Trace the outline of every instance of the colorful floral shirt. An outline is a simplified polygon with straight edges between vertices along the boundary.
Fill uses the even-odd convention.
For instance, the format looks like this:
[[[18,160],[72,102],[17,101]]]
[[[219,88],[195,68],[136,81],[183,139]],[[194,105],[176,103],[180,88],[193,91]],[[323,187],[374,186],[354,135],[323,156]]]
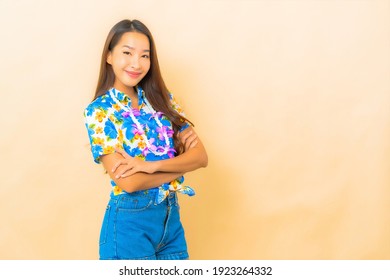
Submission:
[[[97,98],[87,106],[84,112],[85,122],[89,137],[93,158],[96,163],[100,163],[100,156],[115,152],[115,148],[123,148],[131,157],[138,157],[144,160],[149,161],[163,160],[173,157],[175,153],[173,139],[173,130],[171,122],[161,112],[156,112],[149,106],[142,89],[138,86],[137,90],[138,98],[138,110],[131,107],[131,99],[123,93],[113,88],[108,91],[103,95]],[[167,197],[170,191],[177,191],[191,196],[195,194],[193,189],[187,186],[183,186],[184,177],[182,176],[172,181],[156,187],[157,192],[156,202],[160,203]],[[111,180],[112,190],[111,196],[121,195],[126,192],[119,188],[113,180]],[[184,115],[182,110],[175,100],[172,94],[170,94],[172,106],[179,114]],[[162,147],[168,144],[169,148],[162,154],[157,155],[152,151],[163,151]],[[163,133],[168,136],[169,144],[164,141]],[[187,128],[190,124],[186,123],[181,129],[181,131]],[[145,136],[149,143],[149,148],[145,142]],[[131,110],[131,118],[129,115],[129,110]]]

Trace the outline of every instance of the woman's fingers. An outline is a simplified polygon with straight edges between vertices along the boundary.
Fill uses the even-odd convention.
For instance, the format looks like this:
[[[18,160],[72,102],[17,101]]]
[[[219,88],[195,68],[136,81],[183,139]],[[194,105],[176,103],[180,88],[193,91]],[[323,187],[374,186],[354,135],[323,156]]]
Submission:
[[[186,151],[189,149],[189,145],[191,144],[188,140],[188,138],[184,144],[185,148],[185,152]]]
[[[135,168],[133,168],[123,173],[120,177],[123,178],[130,176],[136,173]]]
[[[116,163],[112,169],[113,174],[116,170],[117,170],[119,166],[124,165],[129,165],[130,161],[131,163],[132,157],[129,155],[128,155],[126,151],[122,149],[116,148],[115,149],[116,153],[118,153],[123,156],[124,159],[121,160]]]
[[[183,132],[185,133],[181,132],[180,134],[181,140],[184,144],[186,142],[189,137],[193,134],[192,130],[187,131],[189,132]]]
[[[119,149],[115,149],[117,153],[121,154],[124,158],[117,161],[111,170],[116,179],[130,176],[138,172],[153,173],[156,171],[156,167],[152,162],[148,162],[140,159],[136,157],[133,157],[129,155],[123,150]]]
[[[183,134],[183,133],[180,134],[181,140],[185,148],[185,150],[187,150],[191,148],[195,147],[198,141],[197,142],[197,137],[196,133],[195,133],[191,130],[189,130],[189,131]]]
[[[187,150],[196,146],[197,142],[197,135],[195,134],[193,134],[187,139],[186,144],[186,150]]]
[[[124,159],[119,161],[114,165],[113,169],[112,167],[112,172],[115,172],[120,165],[126,165],[127,163],[128,162]]]
[[[119,168],[115,174],[116,179],[121,178],[127,177],[135,173],[135,168],[133,166],[127,165],[125,166],[123,166],[120,170]]]
[[[192,142],[190,146],[190,148],[192,148],[196,146],[198,142],[198,140],[196,140]]]

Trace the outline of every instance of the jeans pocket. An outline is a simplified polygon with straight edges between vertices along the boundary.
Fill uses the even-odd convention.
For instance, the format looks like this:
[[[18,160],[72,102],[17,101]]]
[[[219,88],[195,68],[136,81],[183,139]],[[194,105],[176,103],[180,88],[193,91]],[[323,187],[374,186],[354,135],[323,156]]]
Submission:
[[[122,196],[118,205],[118,211],[134,212],[143,211],[147,209],[153,204],[153,200],[150,196],[146,195],[134,195],[130,194],[128,195],[122,195]]]
[[[105,244],[107,240],[108,230],[110,216],[110,212],[111,206],[109,205],[108,204],[105,212],[103,221],[100,234],[99,243],[100,245]]]

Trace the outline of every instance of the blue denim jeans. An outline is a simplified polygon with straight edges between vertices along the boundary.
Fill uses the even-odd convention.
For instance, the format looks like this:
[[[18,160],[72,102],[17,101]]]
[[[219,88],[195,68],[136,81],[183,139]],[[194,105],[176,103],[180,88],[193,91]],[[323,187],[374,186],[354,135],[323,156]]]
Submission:
[[[178,200],[176,192],[171,192],[167,198],[160,204],[155,203],[156,192],[152,189],[147,191],[140,191],[132,193],[127,193],[116,196],[112,196],[107,206],[103,221],[100,235],[99,248],[100,259],[136,259],[143,260],[154,259],[169,260],[188,259],[187,247],[183,228],[180,220]]]

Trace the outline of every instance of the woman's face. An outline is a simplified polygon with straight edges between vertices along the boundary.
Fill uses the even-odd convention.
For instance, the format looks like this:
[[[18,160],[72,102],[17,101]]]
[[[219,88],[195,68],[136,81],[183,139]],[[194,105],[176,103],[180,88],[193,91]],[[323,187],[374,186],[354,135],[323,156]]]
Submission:
[[[125,32],[117,44],[108,54],[107,59],[107,63],[111,65],[115,75],[115,79],[114,86],[116,89],[125,93],[133,93],[133,87],[137,85],[149,71],[150,67],[150,44],[147,36],[141,33],[135,32]]]

